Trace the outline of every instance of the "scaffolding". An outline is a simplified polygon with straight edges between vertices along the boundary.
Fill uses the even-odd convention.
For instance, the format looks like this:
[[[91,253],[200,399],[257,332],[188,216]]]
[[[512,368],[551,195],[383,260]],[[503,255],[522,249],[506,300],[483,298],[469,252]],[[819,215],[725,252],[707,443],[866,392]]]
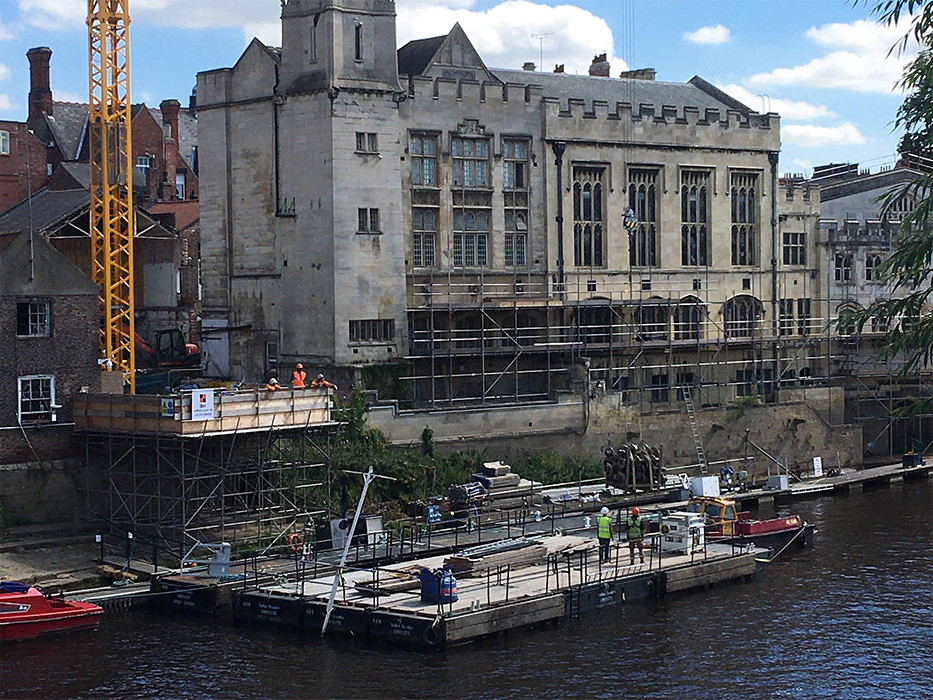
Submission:
[[[265,548],[286,542],[289,533],[303,528],[327,508],[331,455],[339,424],[330,420],[330,391],[309,389],[302,391],[218,391],[214,422],[191,416],[194,391],[172,396],[125,396],[87,395],[76,402],[76,427],[83,437],[85,454],[87,514],[91,521],[106,523],[111,529],[147,538],[165,550],[182,552],[196,542],[251,543]]]
[[[439,275],[415,278],[411,284],[409,315],[409,409],[556,401],[561,393],[585,389],[592,393],[619,393],[626,404],[643,414],[686,409],[680,387],[688,387],[697,408],[716,407],[744,400],[768,403],[805,398],[809,389],[835,387],[846,392],[846,421],[865,425],[865,457],[889,457],[910,449],[921,449],[933,435],[928,415],[901,416],[897,409],[933,393],[929,376],[899,377],[900,361],[881,362],[876,355],[887,332],[884,328],[867,329],[858,335],[838,323],[851,307],[845,285],[837,285],[829,299],[801,290],[793,300],[778,299],[773,313],[760,291],[770,287],[769,270],[750,273],[744,289],[726,291],[716,287],[722,276],[698,270],[695,275],[636,270],[598,278],[590,272],[566,272],[562,290],[546,275],[491,274],[455,277]],[[780,281],[780,291],[790,297],[791,276]],[[830,279],[819,285],[830,290]]]

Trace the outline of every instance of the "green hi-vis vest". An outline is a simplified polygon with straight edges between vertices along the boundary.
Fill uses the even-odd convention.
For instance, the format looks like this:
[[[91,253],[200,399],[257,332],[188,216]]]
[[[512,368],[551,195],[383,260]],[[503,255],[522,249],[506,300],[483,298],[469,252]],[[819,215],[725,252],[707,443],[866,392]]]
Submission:
[[[628,538],[638,538],[642,536],[641,521],[641,516],[628,518]]]
[[[611,530],[610,525],[611,523],[610,516],[598,516],[598,539],[611,539]]]

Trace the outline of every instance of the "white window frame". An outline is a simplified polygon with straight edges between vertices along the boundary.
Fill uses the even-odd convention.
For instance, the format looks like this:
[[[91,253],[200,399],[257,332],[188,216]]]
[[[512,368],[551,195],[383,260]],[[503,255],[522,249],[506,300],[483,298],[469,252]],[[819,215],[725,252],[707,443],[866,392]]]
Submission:
[[[373,132],[355,132],[356,150],[357,153],[372,153],[374,154],[379,152],[378,143],[378,134]]]
[[[0,155],[7,155],[7,156],[11,154],[11,136],[9,131],[5,130],[0,130]]]
[[[18,377],[17,388],[17,405],[18,421],[21,425],[24,421],[28,423],[35,422],[41,422],[44,418],[50,421],[54,421],[55,417],[54,407],[56,403],[55,398],[55,379],[54,375],[27,375]],[[24,382],[45,381],[49,381],[49,388],[48,405],[47,410],[41,411],[31,411],[24,414],[23,407],[24,399],[23,392]],[[29,398],[30,401],[42,401],[42,398],[36,399]]]

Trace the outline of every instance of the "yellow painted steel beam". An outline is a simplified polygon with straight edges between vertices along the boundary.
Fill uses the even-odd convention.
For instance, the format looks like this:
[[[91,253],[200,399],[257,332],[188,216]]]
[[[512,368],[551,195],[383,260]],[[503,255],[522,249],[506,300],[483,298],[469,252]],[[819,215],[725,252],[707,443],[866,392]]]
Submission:
[[[92,278],[101,287],[101,346],[103,358],[112,361],[112,370],[125,373],[131,393],[135,393],[135,323],[133,241],[134,224],[132,190],[131,115],[129,66],[129,0],[88,0],[87,20],[89,44],[89,114],[91,197],[90,215]]]

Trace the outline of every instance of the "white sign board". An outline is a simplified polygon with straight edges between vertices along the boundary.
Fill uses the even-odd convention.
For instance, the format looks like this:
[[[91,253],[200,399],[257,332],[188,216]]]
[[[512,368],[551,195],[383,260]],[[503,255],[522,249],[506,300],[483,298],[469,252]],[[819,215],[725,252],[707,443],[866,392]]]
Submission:
[[[160,412],[161,416],[166,417],[172,417],[174,414],[174,399],[170,398],[162,397],[160,400]]]
[[[192,391],[192,401],[191,420],[212,420],[215,418],[214,405],[214,389],[199,389]]]
[[[820,477],[823,475],[822,462],[820,455],[813,458],[813,471],[814,477]]]

